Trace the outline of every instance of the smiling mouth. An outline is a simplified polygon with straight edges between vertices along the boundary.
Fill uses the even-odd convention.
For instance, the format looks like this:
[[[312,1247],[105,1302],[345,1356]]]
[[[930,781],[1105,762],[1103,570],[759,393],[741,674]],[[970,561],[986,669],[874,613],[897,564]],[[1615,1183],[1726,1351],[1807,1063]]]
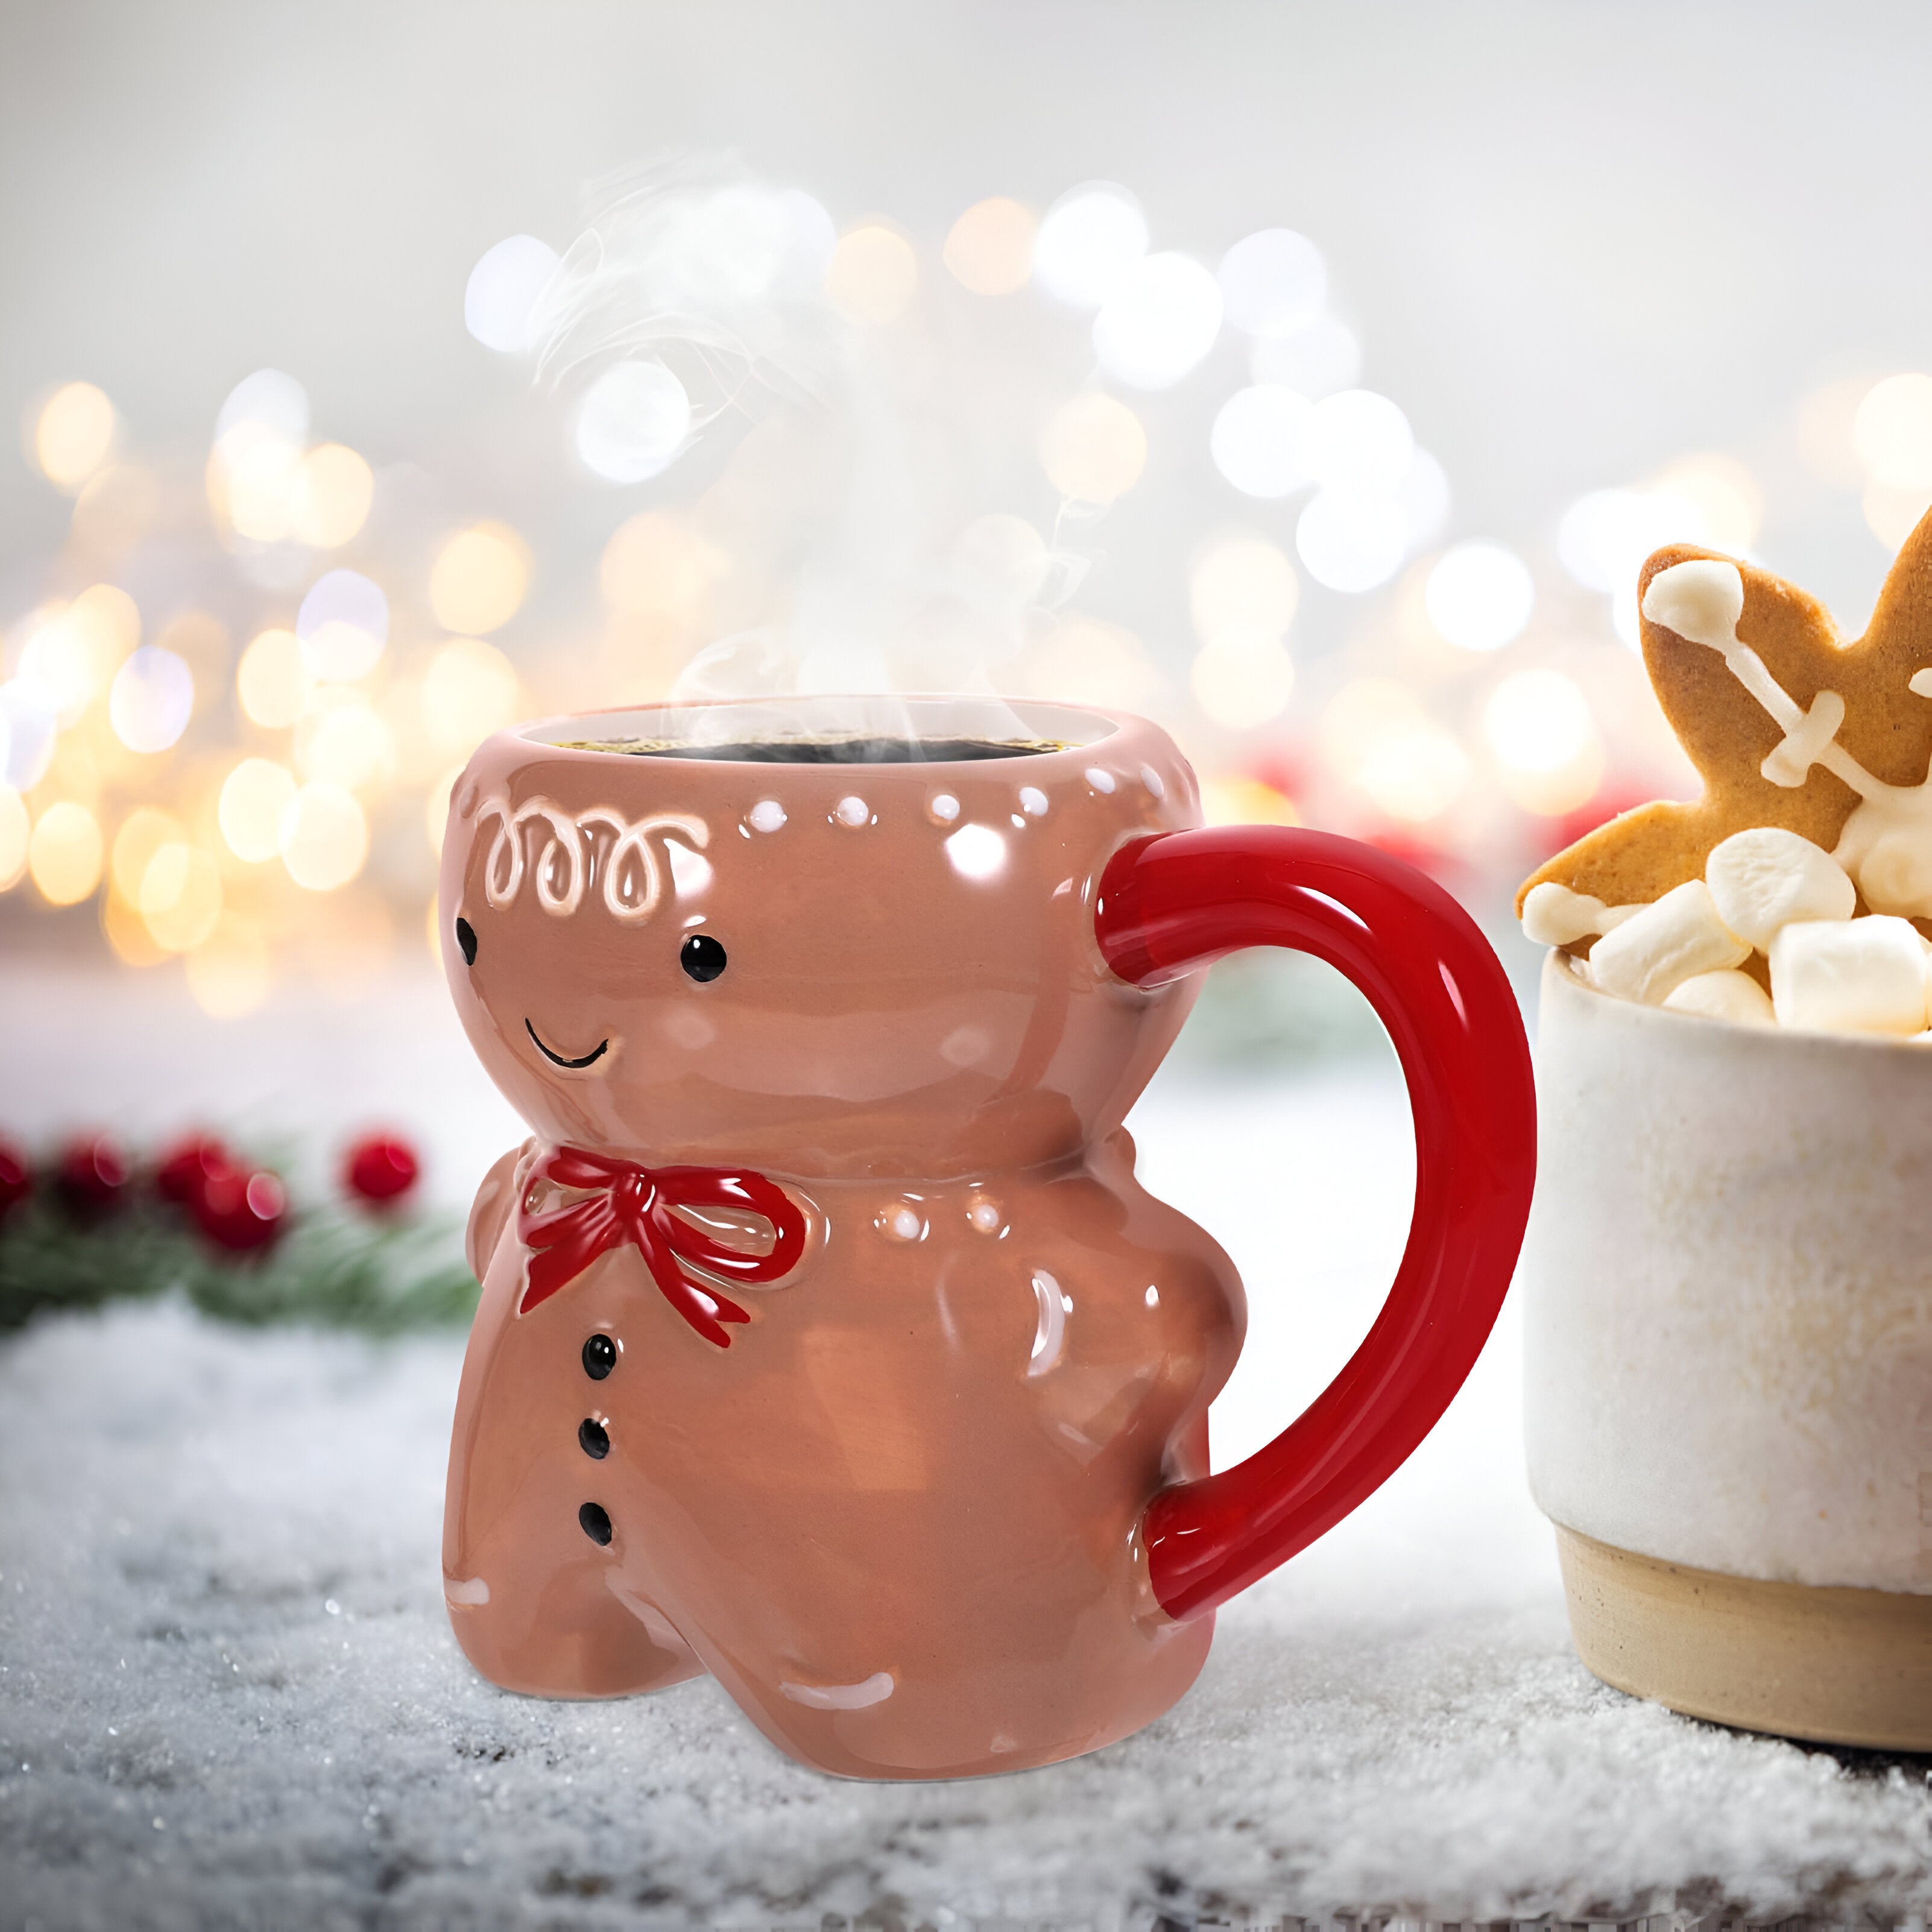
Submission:
[[[526,1017],[526,1028],[532,1042],[545,1058],[559,1067],[568,1070],[579,1070],[589,1067],[605,1054],[609,1046],[608,1036],[588,1054],[577,1058],[567,1058],[554,1051],[537,1034],[532,1024]]]

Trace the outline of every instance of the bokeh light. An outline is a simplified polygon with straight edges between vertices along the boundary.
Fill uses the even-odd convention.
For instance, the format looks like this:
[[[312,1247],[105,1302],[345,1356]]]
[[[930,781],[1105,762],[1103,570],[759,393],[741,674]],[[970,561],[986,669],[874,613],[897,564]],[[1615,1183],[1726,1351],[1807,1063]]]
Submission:
[[[1504,790],[1522,808],[1540,815],[1558,816],[1577,809],[1595,794],[1604,768],[1601,746],[1587,698],[1574,680],[1559,670],[1544,668],[1522,670],[1503,680],[1492,692],[1483,712],[1484,734],[1500,767]]]
[[[1313,476],[1325,490],[1365,493],[1393,491],[1400,486],[1410,465],[1415,446],[1406,416],[1393,400],[1372,391],[1352,388],[1327,397],[1313,406],[1307,428],[1308,464]]]
[[[310,407],[306,391],[298,380],[284,371],[268,368],[256,371],[236,385],[225,399],[218,416],[213,440],[218,444],[238,429],[246,428],[298,447],[306,443],[310,422]]]
[[[959,217],[949,232],[943,252],[944,264],[960,284],[974,293],[990,297],[1006,295],[1024,287],[1030,277],[1038,223],[1031,212],[1020,202],[1005,196],[994,196],[976,202]]]
[[[1302,509],[1296,525],[1296,550],[1310,574],[1325,587],[1350,594],[1366,592],[1389,581],[1400,566],[1408,548],[1408,523],[1399,502],[1391,495],[1324,488]]]
[[[281,824],[298,788],[292,775],[280,763],[260,758],[247,758],[237,764],[224,781],[218,798],[218,821],[224,840],[237,857],[251,863],[263,863],[279,856]]]
[[[10,786],[0,784],[0,892],[12,888],[26,873],[32,826],[29,814],[20,794]]]
[[[206,475],[209,500],[216,516],[242,538],[261,544],[275,544],[292,536],[302,508],[303,452],[299,444],[254,424],[244,424],[218,440],[211,454]]]
[[[272,964],[268,948],[261,937],[231,917],[224,916],[207,939],[188,952],[184,964],[188,987],[197,1004],[212,1018],[237,1018],[260,1008],[267,1000],[272,985]]]
[[[129,656],[114,675],[109,692],[109,718],[114,734],[128,749],[147,754],[164,752],[178,741],[188,724],[194,707],[194,685],[190,668],[178,654],[158,646],[143,646]]]
[[[1205,643],[1230,633],[1258,634],[1276,640],[1290,628],[1299,602],[1300,585],[1292,564],[1279,547],[1264,537],[1238,532],[1209,542],[1196,551],[1190,575],[1190,613],[1198,636]]]
[[[1219,472],[1234,488],[1247,495],[1264,500],[1284,497],[1306,487],[1314,480],[1310,458],[1309,430],[1314,407],[1304,396],[1280,384],[1258,384],[1239,391],[1223,405],[1215,418],[1210,437],[1210,454]]]
[[[484,523],[459,532],[443,546],[432,569],[429,591],[431,608],[438,623],[450,631],[480,634],[496,629],[513,616],[523,602],[530,580],[531,561],[529,548],[515,531],[499,523]]]
[[[85,590],[64,608],[45,609],[31,620],[15,670],[19,684],[30,702],[53,716],[63,728],[74,724],[139,642],[141,626],[137,609],[124,590],[101,584]]]
[[[160,846],[142,872],[135,901],[144,924],[157,946],[170,953],[186,952],[208,938],[220,916],[224,900],[219,869],[212,854],[184,842],[171,841]]]
[[[1442,466],[1430,452],[1418,446],[1395,494],[1407,525],[1408,547],[1412,553],[1434,542],[1448,523],[1451,502],[1448,481]]]
[[[304,667],[309,677],[319,682],[352,682],[365,676],[380,659],[388,640],[389,620],[388,602],[380,587],[368,578],[345,568],[327,572],[310,587],[298,609],[296,630]]]
[[[116,428],[115,411],[106,394],[90,382],[75,382],[62,386],[44,405],[35,422],[33,438],[34,455],[43,473],[57,488],[76,493],[106,460],[113,447]]]
[[[681,630],[695,622],[704,608],[710,586],[724,566],[720,554],[698,536],[688,519],[667,512],[647,511],[636,514],[620,526],[604,546],[598,576],[604,598],[613,611],[628,617],[651,620]]]
[[[1101,368],[1119,381],[1146,391],[1166,388],[1180,381],[1205,357],[1219,335],[1222,314],[1222,296],[1215,278],[1203,265],[1183,254],[1164,252],[1146,256],[1129,268],[1111,287],[1094,323],[1094,342]]]
[[[1286,337],[1258,338],[1250,355],[1250,370],[1256,383],[1280,383],[1315,400],[1354,387],[1359,380],[1362,364],[1361,345],[1353,332],[1332,314],[1317,316]]]
[[[4,762],[0,782],[23,794],[32,790],[47,771],[53,757],[58,736],[56,716],[38,701],[17,679],[0,685],[0,762]]]
[[[374,478],[369,464],[358,452],[341,444],[329,443],[312,448],[302,458],[298,482],[293,533],[302,543],[317,549],[334,549],[349,542],[365,524],[374,500]]]
[[[1872,480],[1895,490],[1932,492],[1932,376],[1915,372],[1893,376],[1874,385],[1859,404],[1853,419],[1852,438],[1856,454]]]
[[[367,818],[352,793],[338,784],[323,781],[304,784],[297,793],[284,815],[280,832],[280,852],[291,878],[302,888],[317,893],[335,890],[352,881],[362,870],[369,851]]]
[[[1493,542],[1474,541],[1458,544],[1445,553],[1430,572],[1425,590],[1426,609],[1438,633],[1451,644],[1469,651],[1486,652],[1499,649],[1520,634],[1528,622],[1534,602],[1534,585],[1527,567],[1511,549]]]
[[[457,638],[441,646],[431,658],[422,682],[420,700],[426,734],[434,751],[443,758],[466,757],[484,738],[515,722],[520,704],[520,685],[515,670],[501,651],[478,639]]]
[[[1228,729],[1238,730],[1254,728],[1276,717],[1287,706],[1294,683],[1294,666],[1280,640],[1262,633],[1229,632],[1204,644],[1192,660],[1189,683],[1196,704],[1209,720]]]
[[[64,906],[82,902],[94,892],[101,878],[104,851],[100,829],[93,814],[78,802],[63,800],[50,805],[34,820],[28,843],[28,865],[33,882],[44,898],[54,906]]]
[[[312,686],[302,646],[292,631],[272,628],[259,634],[244,650],[236,669],[237,698],[245,716],[254,724],[267,729],[283,729],[296,722],[307,704]]]
[[[894,322],[907,310],[920,281],[917,258],[910,243],[895,230],[875,223],[854,228],[838,238],[825,280],[826,292],[836,306],[851,320],[880,326]]]
[[[591,472],[608,481],[621,484],[645,481],[662,472],[682,453],[692,429],[692,410],[688,395],[676,374],[656,360],[630,360],[617,363],[603,372],[587,391],[578,410],[574,437],[578,454]]]
[[[483,346],[506,355],[525,352],[536,346],[538,302],[561,264],[557,253],[538,238],[520,233],[497,243],[485,252],[471,271],[464,291],[464,314],[466,331]]]
[[[1888,550],[1897,551],[1932,506],[1932,493],[1922,489],[1903,489],[1887,484],[1874,478],[1866,483],[1861,494],[1861,506],[1868,527]]]
[[[1042,220],[1034,248],[1034,275],[1049,296],[1076,310],[1096,309],[1148,250],[1150,231],[1138,201],[1127,190],[1109,183],[1093,183],[1071,190],[1054,202]]]
[[[1144,470],[1148,455],[1147,436],[1138,417],[1126,405],[1099,391],[1078,395],[1055,412],[1043,431],[1040,447],[1041,460],[1048,477],[1063,496],[1077,501],[1102,505],[1112,503],[1131,488]]]
[[[174,814],[155,806],[142,805],[129,813],[116,833],[112,850],[110,874],[116,891],[130,907],[136,904],[143,876],[152,860],[164,844],[188,842],[186,830]]]
[[[388,728],[360,692],[338,690],[320,698],[296,727],[294,745],[295,764],[303,777],[353,791],[382,783],[393,773],[394,745]]]
[[[1304,235],[1277,227],[1252,234],[1234,245],[1222,258],[1217,274],[1229,323],[1251,336],[1275,339],[1289,337],[1313,320],[1322,308],[1327,294],[1327,272],[1319,250]]]
[[[1333,766],[1358,788],[1389,818],[1421,825],[1439,818],[1462,796],[1469,776],[1469,758],[1454,736],[1427,716],[1411,688],[1390,678],[1366,677],[1348,682],[1333,696],[1323,713],[1320,736],[1324,754]]]

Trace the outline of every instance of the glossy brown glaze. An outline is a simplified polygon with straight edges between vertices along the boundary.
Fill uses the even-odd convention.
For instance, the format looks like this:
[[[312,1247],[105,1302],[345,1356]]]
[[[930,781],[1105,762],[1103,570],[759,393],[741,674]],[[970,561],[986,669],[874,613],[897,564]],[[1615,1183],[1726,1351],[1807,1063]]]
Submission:
[[[466,1364],[452,1451],[444,1561],[453,1622],[466,1654],[493,1682],[538,1695],[599,1696],[646,1690],[708,1671],[781,1748],[850,1776],[937,1777],[1011,1769],[1090,1750],[1144,1725],[1184,1692],[1205,1657],[1212,1618],[1174,1624],[1152,1600],[1136,1525],[1156,1490],[1207,1470],[1206,1408],[1233,1366],[1245,1318],[1238,1278],[1207,1234],[1138,1188],[1122,1118],[1178,1030],[1195,982],[1140,991],[1108,972],[1093,939],[1095,882],[1124,840],[1198,822],[1193,777],[1166,736],[1142,721],[1025,706],[1030,734],[1091,742],[1040,755],[952,764],[779,765],[605,754],[537,741],[598,736],[606,720],[571,719],[489,740],[455,787],[441,881],[446,967],[460,1016],[485,1066],[536,1135],[484,1181],[470,1234],[484,1289]],[[751,1319],[709,1340],[658,1292],[637,1247],[616,1246],[521,1315],[529,1258],[515,1232],[536,1160],[566,1144],[640,1165],[747,1170],[778,1184],[806,1220],[804,1257],[781,1282],[729,1287]],[[613,716],[610,735],[646,735],[682,722],[671,710]],[[723,970],[699,979],[680,962],[694,934],[723,948]],[[713,1228],[750,1251],[770,1243],[754,1215]],[[586,1371],[586,1340],[604,1334],[616,1354],[601,1379]],[[929,736],[956,730],[942,704],[918,722]],[[473,964],[457,943],[458,917],[474,932]]]

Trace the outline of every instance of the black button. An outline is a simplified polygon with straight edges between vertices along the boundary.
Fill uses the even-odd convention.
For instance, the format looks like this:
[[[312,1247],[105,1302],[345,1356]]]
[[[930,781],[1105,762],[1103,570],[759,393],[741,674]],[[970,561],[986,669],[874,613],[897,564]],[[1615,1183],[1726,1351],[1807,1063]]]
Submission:
[[[598,1546],[608,1546],[611,1540],[613,1532],[610,1520],[607,1511],[598,1504],[586,1502],[580,1506],[578,1513],[579,1522],[586,1535]]]
[[[455,937],[466,964],[474,966],[478,950],[477,937],[473,928],[466,920],[458,916],[454,923]]]
[[[586,1418],[580,1424],[578,1439],[584,1453],[596,1460],[603,1460],[609,1453],[610,1439],[607,1428],[594,1419]]]
[[[679,957],[682,970],[694,980],[703,984],[716,980],[724,971],[728,962],[726,950],[717,939],[706,933],[694,933],[685,940]]]
[[[616,1344],[609,1335],[600,1332],[590,1336],[583,1346],[581,1358],[585,1372],[593,1380],[602,1380],[608,1376],[616,1364],[618,1352]]]

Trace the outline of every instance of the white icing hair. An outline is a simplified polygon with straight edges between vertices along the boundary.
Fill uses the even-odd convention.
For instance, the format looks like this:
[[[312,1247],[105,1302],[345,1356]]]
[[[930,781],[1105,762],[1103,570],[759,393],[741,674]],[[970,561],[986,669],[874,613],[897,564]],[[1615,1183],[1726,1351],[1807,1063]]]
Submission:
[[[708,843],[708,829],[701,818],[674,812],[651,814],[632,823],[608,807],[593,807],[573,814],[546,797],[536,796],[513,808],[502,796],[484,800],[476,812],[478,834],[486,818],[497,821],[483,873],[485,896],[490,906],[500,910],[515,902],[527,870],[533,878],[538,904],[552,916],[567,917],[576,913],[596,872],[602,871],[602,901],[613,917],[628,923],[647,919],[662,897],[662,872],[650,836],[674,833],[700,849]],[[526,829],[535,820],[548,835],[532,861],[527,858]],[[612,834],[608,844],[597,836],[601,830]]]

